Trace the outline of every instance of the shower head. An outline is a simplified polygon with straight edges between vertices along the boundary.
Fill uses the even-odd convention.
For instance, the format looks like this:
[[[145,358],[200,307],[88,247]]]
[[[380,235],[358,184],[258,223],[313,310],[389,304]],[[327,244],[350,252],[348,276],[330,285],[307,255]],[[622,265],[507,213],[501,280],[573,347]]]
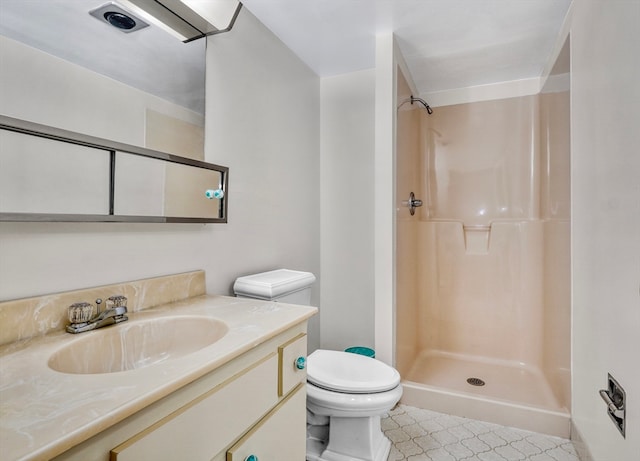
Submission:
[[[424,99],[411,95],[410,100],[410,101],[412,105],[413,105],[415,101],[423,105],[429,115],[433,113],[432,109]]]

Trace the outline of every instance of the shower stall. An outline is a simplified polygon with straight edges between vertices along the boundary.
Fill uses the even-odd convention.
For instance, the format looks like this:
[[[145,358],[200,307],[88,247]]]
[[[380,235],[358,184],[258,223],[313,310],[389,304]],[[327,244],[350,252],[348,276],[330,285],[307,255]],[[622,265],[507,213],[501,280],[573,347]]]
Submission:
[[[569,91],[561,68],[548,79],[549,85],[541,94],[439,107],[430,114],[415,105],[401,104],[397,115],[396,162],[396,365],[403,379],[405,404],[567,437],[570,425],[570,214]],[[399,72],[397,101],[411,97],[408,85]],[[423,203],[411,215],[407,206],[411,193]]]

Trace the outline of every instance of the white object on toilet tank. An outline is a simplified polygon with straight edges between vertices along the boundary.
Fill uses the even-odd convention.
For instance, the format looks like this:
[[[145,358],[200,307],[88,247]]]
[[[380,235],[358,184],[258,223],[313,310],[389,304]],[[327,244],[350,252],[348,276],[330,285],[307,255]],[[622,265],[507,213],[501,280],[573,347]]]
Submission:
[[[311,286],[316,280],[315,276],[309,272],[304,272],[285,269],[280,269],[241,277],[236,279],[233,289],[236,296],[297,304],[310,305],[310,300]]]

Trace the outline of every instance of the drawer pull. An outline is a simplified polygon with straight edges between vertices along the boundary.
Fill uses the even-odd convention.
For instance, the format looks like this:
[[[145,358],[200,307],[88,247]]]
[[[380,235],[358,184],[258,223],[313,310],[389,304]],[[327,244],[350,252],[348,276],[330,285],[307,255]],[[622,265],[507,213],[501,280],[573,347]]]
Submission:
[[[247,456],[244,461],[258,461],[258,457],[252,454],[248,456]]]
[[[301,370],[305,369],[306,365],[306,358],[301,356],[302,357],[298,357],[295,361],[295,367],[300,370]]]

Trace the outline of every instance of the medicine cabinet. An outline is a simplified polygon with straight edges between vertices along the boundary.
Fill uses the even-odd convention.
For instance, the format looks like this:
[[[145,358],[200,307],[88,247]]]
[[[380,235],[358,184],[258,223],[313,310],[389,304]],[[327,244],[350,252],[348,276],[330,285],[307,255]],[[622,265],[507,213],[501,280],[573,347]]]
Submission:
[[[0,221],[119,222],[227,223],[228,183],[229,168],[193,159],[77,133],[6,116],[0,116]]]

